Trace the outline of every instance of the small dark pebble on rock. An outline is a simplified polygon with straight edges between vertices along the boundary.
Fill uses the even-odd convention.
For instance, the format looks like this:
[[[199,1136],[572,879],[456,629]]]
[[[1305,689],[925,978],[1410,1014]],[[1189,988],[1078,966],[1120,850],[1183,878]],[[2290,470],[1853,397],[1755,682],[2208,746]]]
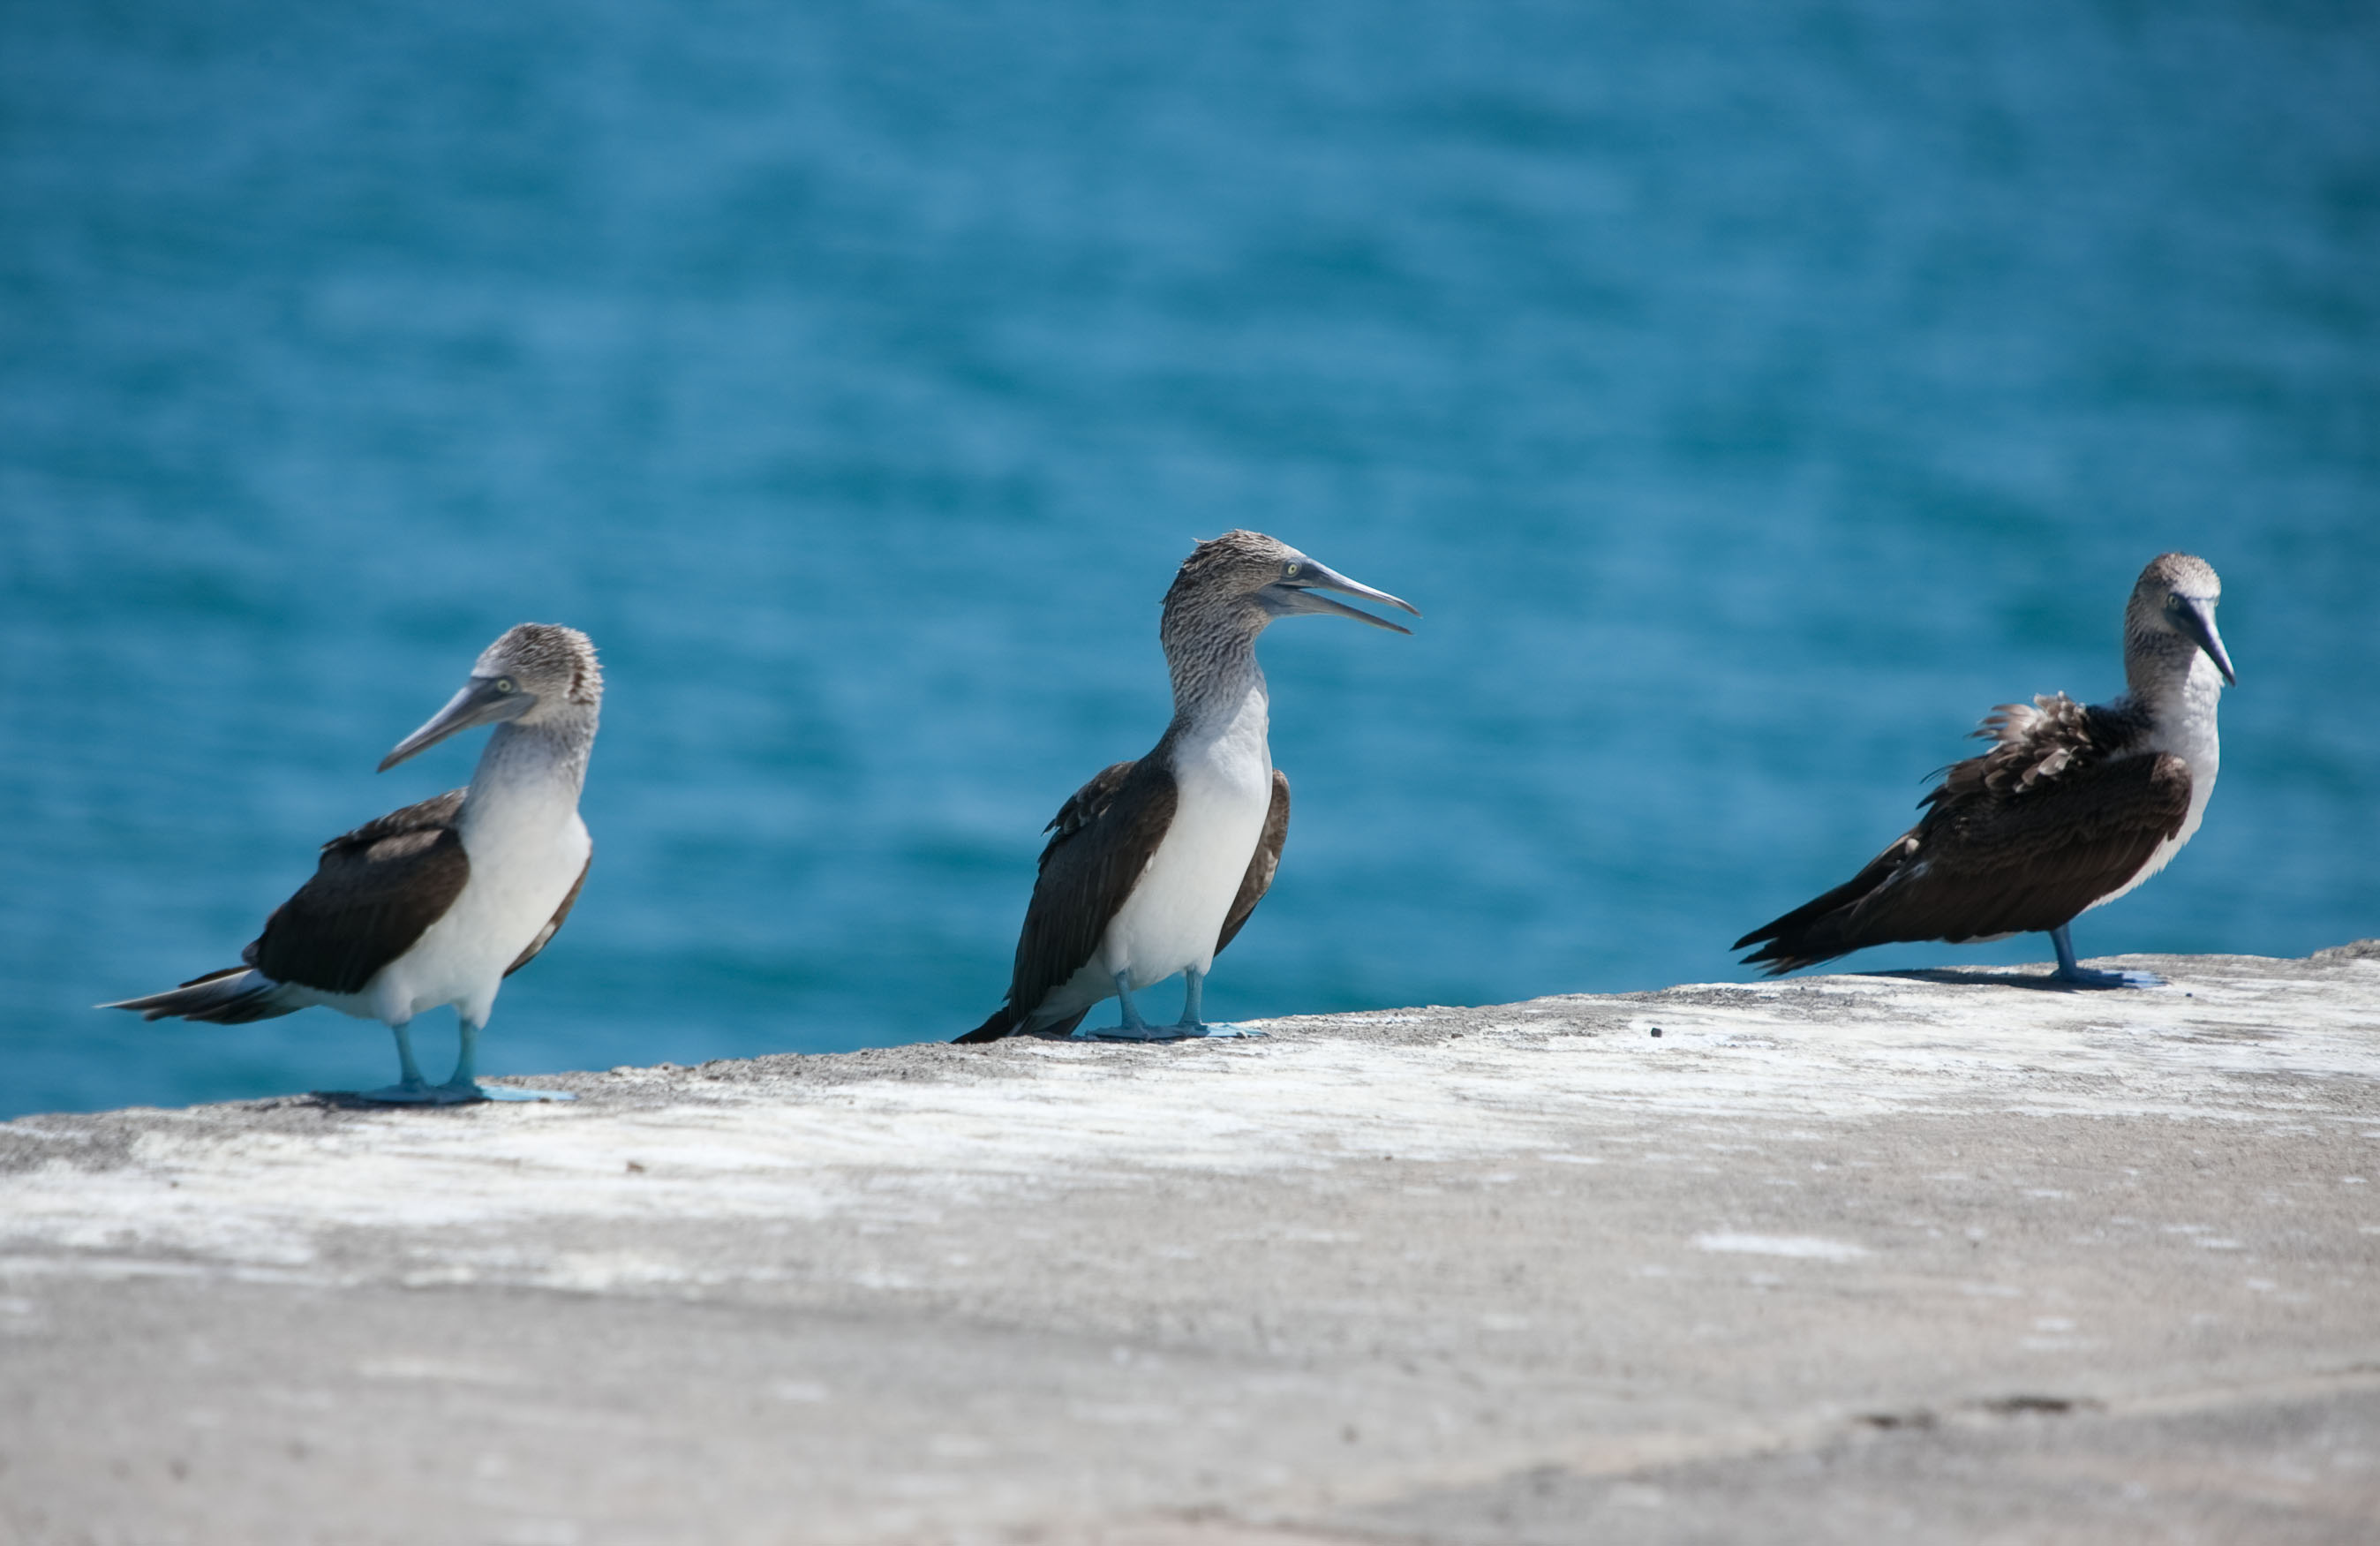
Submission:
[[[1656,1027],[1650,1029],[1650,1037],[1657,1039],[1661,1038],[1663,1034],[1661,1028]]]

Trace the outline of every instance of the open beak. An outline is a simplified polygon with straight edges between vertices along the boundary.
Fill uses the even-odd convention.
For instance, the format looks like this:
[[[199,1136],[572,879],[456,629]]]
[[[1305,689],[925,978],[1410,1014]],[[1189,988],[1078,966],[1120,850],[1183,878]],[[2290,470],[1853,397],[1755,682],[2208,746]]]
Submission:
[[[1400,634],[1410,634],[1410,629],[1319,593],[1325,590],[1357,596],[1393,606],[1419,618],[1418,609],[1397,597],[1349,578],[1314,560],[1299,557],[1295,578],[1277,580],[1259,592],[1268,609],[1276,616],[1312,614],[1342,615]]]
[[[468,728],[515,719],[535,703],[535,695],[516,690],[505,693],[498,688],[498,678],[473,677],[436,715],[397,744],[378,766],[383,772],[439,742]]]
[[[2216,666],[2227,684],[2236,686],[2236,676],[2216,627],[2207,603],[2182,597],[2174,618],[2181,630],[2200,647]]]

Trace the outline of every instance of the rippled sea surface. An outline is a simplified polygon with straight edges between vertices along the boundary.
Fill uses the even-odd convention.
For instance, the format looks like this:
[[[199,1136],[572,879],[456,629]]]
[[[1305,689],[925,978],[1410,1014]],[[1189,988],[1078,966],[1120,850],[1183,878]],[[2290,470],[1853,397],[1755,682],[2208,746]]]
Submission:
[[[903,1042],[966,1029],[999,1001],[1044,821],[1084,776],[1152,744],[1168,714],[1156,603],[1194,540],[1257,527],[1423,608],[1414,638],[1301,618],[1268,634],[1275,760],[1296,781],[1297,818],[1277,888],[1211,983],[1219,1018],[1745,979],[1727,942],[1847,874],[1887,840],[1991,704],[2040,690],[2117,691],[2120,605],[2147,557],[2185,547],[2218,566],[2240,686],[2226,703],[2223,779],[2202,835],[2164,877],[2078,924],[2082,950],[2302,953],[2380,928],[2380,10],[2328,4],[1163,4],[241,3],[31,1],[0,18],[0,1114],[357,1087],[390,1077],[385,1033],[322,1010],[242,1028],[152,1024],[88,1007],[227,965],[334,833],[468,778],[476,736],[376,777],[379,756],[445,700],[488,639],[522,618],[582,626],[604,651],[611,689],[584,808],[598,858],[570,927],[500,1002],[485,1062],[500,1073]],[[2042,958],[2037,939],[1871,952],[1855,968]],[[447,1056],[445,1015],[422,1022],[433,1077]]]

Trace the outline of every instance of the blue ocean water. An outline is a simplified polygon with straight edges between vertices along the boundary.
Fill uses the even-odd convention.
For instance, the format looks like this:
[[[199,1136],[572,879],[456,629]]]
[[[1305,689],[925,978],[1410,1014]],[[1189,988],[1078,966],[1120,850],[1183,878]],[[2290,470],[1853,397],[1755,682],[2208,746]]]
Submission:
[[[378,757],[443,700],[488,639],[522,618],[579,625],[603,648],[611,689],[585,805],[597,864],[570,927],[504,994],[486,1047],[494,1073],[889,1043],[956,1034],[998,1002],[1044,822],[1083,776],[1151,744],[1168,714],[1155,603],[1192,542],[1234,525],[1264,529],[1424,609],[1414,639],[1305,618],[1268,635],[1276,760],[1297,784],[1297,818],[1278,886],[1211,983],[1220,1017],[1744,979],[1726,943],[1862,863],[1991,704],[2040,690],[2116,691],[2119,607],[2149,555],[2186,547],[2221,569],[2233,658],[2223,777],[2204,833],[2165,877],[2078,925],[2082,949],[2301,953],[2380,929],[2380,16],[2355,4],[1700,0],[1656,7],[1583,3],[741,3],[32,0],[0,10],[0,1114],[353,1087],[388,1076],[385,1033],[320,1010],[245,1028],[152,1024],[87,1007],[230,963],[331,834],[467,778],[475,740],[375,777]],[[1853,967],[2041,958],[2040,940],[1872,952]]]

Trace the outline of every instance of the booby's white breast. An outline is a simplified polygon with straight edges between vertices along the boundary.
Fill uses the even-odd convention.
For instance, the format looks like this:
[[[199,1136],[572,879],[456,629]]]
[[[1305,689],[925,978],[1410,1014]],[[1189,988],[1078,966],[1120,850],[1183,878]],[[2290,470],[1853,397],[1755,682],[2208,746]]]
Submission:
[[[1271,799],[1272,773],[1268,743],[1268,701],[1259,680],[1231,712],[1183,737],[1173,749],[1172,767],[1177,797],[1173,818],[1137,883],[1104,933],[1097,964],[1110,980],[1121,971],[1135,991],[1184,969],[1207,970],[1211,964],[1218,936],[1258,845]]]
[[[2180,690],[2155,707],[2151,732],[2142,745],[2142,755],[2177,755],[2188,765],[2190,775],[2189,804],[2179,833],[2161,842],[2137,873],[2121,886],[2090,905],[2095,907],[2119,898],[2164,869],[2192,837],[2202,822],[2219,771],[2218,706],[2223,685],[2219,672],[2204,653],[2195,655]]]
[[[509,776],[476,781],[456,824],[470,866],[468,880],[455,902],[407,951],[385,967],[365,990],[376,1017],[404,1019],[450,1003],[467,1021],[484,1023],[505,971],[538,936],[584,871],[592,843],[577,812],[576,785],[523,768]]]

